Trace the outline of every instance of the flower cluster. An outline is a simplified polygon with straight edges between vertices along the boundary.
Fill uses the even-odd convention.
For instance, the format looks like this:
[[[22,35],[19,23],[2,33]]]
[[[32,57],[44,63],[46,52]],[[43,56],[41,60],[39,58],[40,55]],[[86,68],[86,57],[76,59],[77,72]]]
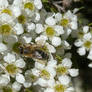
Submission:
[[[49,13],[44,10],[41,0],[14,0],[12,4],[9,4],[8,0],[0,0],[0,92],[33,92],[32,90],[35,86],[39,86],[40,88],[36,89],[39,90],[36,92],[40,92],[42,89],[42,92],[71,92],[74,90],[72,84],[71,77],[75,77],[79,74],[78,73],[79,70],[72,67],[71,55],[70,53],[66,53],[67,50],[71,49],[71,46],[67,40],[73,31],[76,31],[78,27],[77,18],[76,13],[69,10],[67,12],[60,14],[62,13]],[[82,38],[79,38],[75,43],[76,46],[79,47],[78,53],[81,55],[85,55],[85,50],[89,51],[88,59],[92,59],[91,54],[92,52],[91,47],[91,42],[92,36],[90,32],[88,32],[88,27],[84,27],[83,30],[84,34],[83,32]],[[46,56],[42,56],[44,57],[42,60],[38,60],[33,53],[30,52],[30,53],[25,50],[24,53],[29,54],[31,55],[24,55],[24,56],[20,54],[19,46],[24,44],[29,45],[31,44],[42,47],[43,48],[40,48],[39,52],[40,53],[36,52],[35,53],[38,57],[38,58],[42,58],[40,54],[42,54],[47,53],[48,57],[49,58],[45,60],[43,59],[47,57]],[[32,50],[31,45],[29,51]]]

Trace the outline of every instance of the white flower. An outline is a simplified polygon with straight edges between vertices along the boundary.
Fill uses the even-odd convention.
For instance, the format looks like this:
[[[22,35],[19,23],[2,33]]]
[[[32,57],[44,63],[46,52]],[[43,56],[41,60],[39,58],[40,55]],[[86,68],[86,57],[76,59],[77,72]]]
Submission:
[[[60,45],[61,45],[61,39],[58,37],[53,37],[52,40],[52,45],[54,45],[56,47]]]
[[[21,74],[17,74],[16,77],[16,81],[23,84],[25,81],[25,79],[23,75]]]
[[[3,52],[7,50],[7,46],[5,44],[1,43],[0,44],[0,52]]]
[[[6,73],[10,76],[14,78],[15,78],[16,75],[23,72],[22,71],[21,69],[25,67],[25,63],[23,59],[20,58],[16,60],[16,58],[14,54],[9,53],[5,56],[4,57],[4,62],[5,60],[4,64],[1,65],[2,69],[4,69],[5,73]]]

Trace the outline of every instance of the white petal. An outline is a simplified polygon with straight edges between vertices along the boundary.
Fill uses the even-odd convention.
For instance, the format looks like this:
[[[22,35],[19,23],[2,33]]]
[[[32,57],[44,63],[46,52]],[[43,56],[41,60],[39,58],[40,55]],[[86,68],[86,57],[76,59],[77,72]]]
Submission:
[[[68,70],[71,76],[74,77],[78,76],[79,72],[79,70],[77,69],[70,69]]]
[[[86,54],[86,51],[84,47],[80,47],[82,48],[79,48],[77,52],[80,53],[78,54],[82,56]]]
[[[18,59],[16,62],[16,66],[20,68],[24,68],[25,67],[25,63],[23,59]]]
[[[40,74],[40,71],[38,69],[34,68],[32,70],[33,75],[37,76],[38,78]]]
[[[13,13],[15,17],[19,17],[17,16],[21,15],[21,11],[20,7],[16,6],[12,6],[14,7],[11,7]]]
[[[45,65],[38,62],[35,62],[35,68],[39,69],[43,69],[45,66]]]
[[[26,43],[30,43],[32,39],[32,37],[29,37],[23,36],[23,40],[24,39]]]
[[[23,75],[21,74],[17,74],[16,77],[16,81],[23,84],[25,81],[25,79]]]
[[[5,75],[1,75],[0,78],[0,85],[4,86],[8,84],[10,81],[9,77],[8,79],[9,76],[4,74]]]
[[[40,78],[39,77],[38,81],[36,81],[35,85],[37,85],[37,84],[41,86],[42,87],[46,87],[47,85],[47,80]]]
[[[58,78],[58,80],[62,83],[60,84],[67,85],[70,83],[71,79],[70,77],[66,75],[63,75]]]
[[[39,21],[40,19],[40,14],[38,13],[36,13],[35,21]]]
[[[35,30],[37,34],[39,34],[44,31],[43,28],[42,24],[36,24],[36,30]]]
[[[65,67],[71,68],[72,64],[71,60],[67,58],[64,58],[62,61],[62,65]]]
[[[91,33],[88,33],[84,34],[83,38],[86,40],[90,40],[92,36],[91,37]]]
[[[35,24],[34,23],[30,23],[29,25],[28,23],[27,29],[28,27],[28,32],[29,32],[35,29]]]
[[[79,27],[78,26],[77,22],[74,21],[70,23],[72,29],[75,30]]]
[[[47,66],[46,69],[50,74],[50,77],[53,78],[55,77],[56,73],[55,69],[53,67]]]
[[[83,28],[83,32],[86,33],[88,32],[89,28],[88,26],[84,26]]]
[[[56,47],[60,45],[61,45],[61,39],[58,37],[53,37],[52,40],[52,45],[54,45]]]
[[[13,5],[18,6],[20,6],[22,4],[22,0],[14,0]]]
[[[42,4],[41,0],[34,0],[35,7],[38,9],[41,9],[42,8]]]
[[[62,17],[61,13],[56,13],[55,18],[57,21],[60,21]]]
[[[55,53],[56,51],[56,49],[54,48],[55,47],[49,44],[47,42],[46,45],[50,53]]]
[[[52,61],[48,61],[48,65],[46,66],[52,67],[56,67],[57,65],[57,61],[55,60],[50,60]]]
[[[17,23],[14,27],[15,28],[14,32],[15,31],[17,35],[19,35],[23,33],[24,31],[24,30],[21,24]]]
[[[71,34],[72,30],[71,29],[67,29],[67,35],[69,36]]]
[[[0,0],[0,8],[5,8],[6,7],[7,8],[9,4],[7,0]]]
[[[14,54],[9,53],[5,56],[4,57],[4,61],[8,63],[10,63],[15,62],[15,58],[16,59]]]
[[[58,35],[64,34],[64,31],[62,26],[57,26],[59,25],[55,26],[55,31],[56,31]]]
[[[14,20],[13,17],[5,13],[1,13],[3,14],[0,14],[0,20],[1,22],[12,23],[13,24],[14,23],[13,20]]]
[[[1,43],[0,44],[0,52],[6,51],[7,50],[7,46],[5,44]]]
[[[25,88],[29,88],[32,84],[28,82],[26,82],[23,84]]]
[[[88,67],[92,68],[92,64],[91,62],[88,66]]]
[[[46,24],[47,24],[51,26],[56,24],[56,22],[54,18],[53,17],[49,17],[45,20]]]
[[[48,81],[48,85],[49,87],[53,87],[55,84],[55,79],[53,78],[50,79],[46,81]]]
[[[55,92],[54,89],[50,88],[46,88],[48,89],[44,90],[44,92]]]
[[[91,60],[92,60],[92,48],[89,52],[88,56],[86,57]]]
[[[15,82],[12,84],[12,88],[17,91],[21,91],[20,90],[22,86],[22,85],[17,82]]]
[[[74,45],[78,47],[82,46],[83,44],[83,42],[79,39],[75,41]]]
[[[35,40],[36,43],[40,45],[44,45],[47,39],[48,39],[47,36],[42,35],[41,34],[39,38],[38,36]]]

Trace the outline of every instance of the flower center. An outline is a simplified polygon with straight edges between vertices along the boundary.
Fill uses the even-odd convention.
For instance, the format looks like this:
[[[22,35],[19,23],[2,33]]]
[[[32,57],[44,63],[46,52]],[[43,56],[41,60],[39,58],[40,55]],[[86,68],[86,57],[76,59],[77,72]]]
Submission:
[[[12,14],[11,10],[7,9],[3,9],[1,13],[5,13],[11,16]]]
[[[24,8],[26,8],[32,11],[33,9],[34,11],[34,7],[35,8],[33,3],[31,2],[26,3],[24,4]]]
[[[64,92],[65,91],[65,87],[61,84],[59,84],[55,85],[54,89],[55,87],[55,92]]]
[[[6,70],[9,72],[7,73],[14,74],[17,72],[17,68],[14,64],[10,64],[6,66]]]
[[[69,20],[64,18],[64,20],[63,18],[60,22],[60,24],[65,27],[68,25],[69,21]]]
[[[40,76],[46,79],[49,79],[50,77],[50,73],[46,70],[42,70],[40,75],[42,75]]]
[[[53,36],[55,33],[54,29],[51,27],[47,27],[46,30],[46,34],[49,36]]]
[[[26,21],[26,17],[24,15],[20,15],[19,17],[18,15],[18,22],[22,24],[24,24]]]
[[[90,48],[92,43],[90,41],[86,41],[84,44],[84,45],[86,48]]]
[[[7,35],[11,34],[12,30],[11,26],[8,24],[3,24],[5,25],[1,25],[0,28],[0,34]]]
[[[65,74],[67,72],[67,68],[60,66],[59,67],[58,66],[56,70],[58,74]]]

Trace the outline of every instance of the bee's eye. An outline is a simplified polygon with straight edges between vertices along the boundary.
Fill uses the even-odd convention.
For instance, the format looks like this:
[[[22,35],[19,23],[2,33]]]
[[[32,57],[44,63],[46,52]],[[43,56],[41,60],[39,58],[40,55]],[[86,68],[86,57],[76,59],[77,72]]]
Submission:
[[[23,54],[23,47],[19,47],[20,54]]]

